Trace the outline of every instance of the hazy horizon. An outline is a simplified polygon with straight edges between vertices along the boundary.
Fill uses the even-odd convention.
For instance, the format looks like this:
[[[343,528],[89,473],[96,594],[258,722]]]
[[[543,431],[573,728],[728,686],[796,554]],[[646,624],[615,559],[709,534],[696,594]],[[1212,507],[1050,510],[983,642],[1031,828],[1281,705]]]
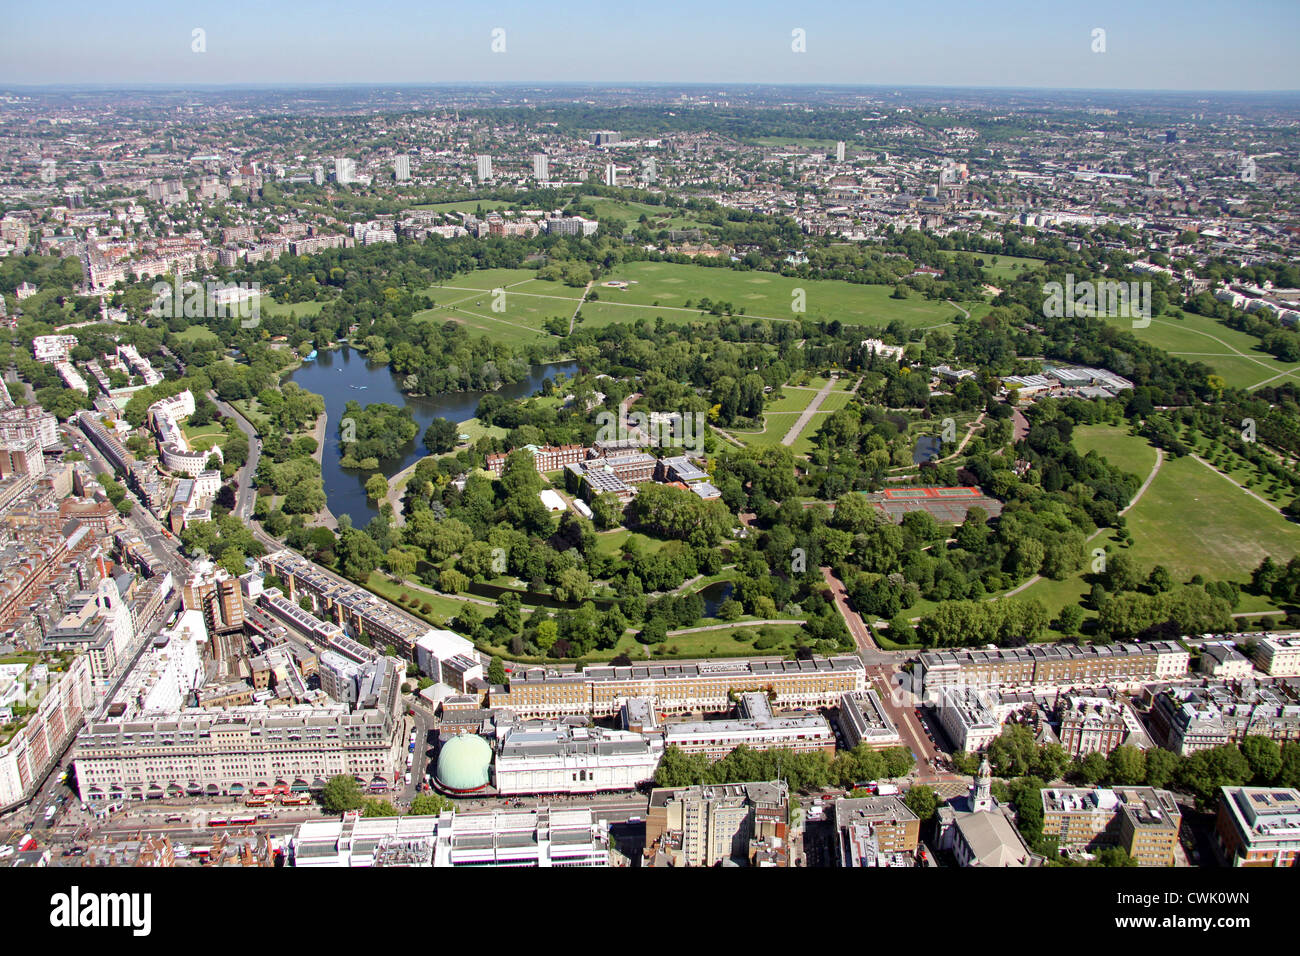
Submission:
[[[7,13],[7,33],[0,41],[0,85],[7,87],[222,87],[606,84],[868,86],[1139,92],[1293,92],[1300,89],[1293,42],[1300,33],[1300,5],[1286,0],[1248,0],[1232,5],[1200,0],[1152,0],[1146,4],[1101,0],[1084,10],[1013,0],[978,9],[957,0],[938,0],[910,9],[873,9],[844,0],[794,8],[768,0],[703,6],[676,0],[618,9],[616,4],[577,0],[557,8],[512,1],[485,8],[439,9],[410,0],[261,4],[239,1],[197,10],[151,0],[106,15],[103,3],[69,0],[56,7],[30,6]],[[1099,52],[1097,29],[1104,31],[1104,52]]]

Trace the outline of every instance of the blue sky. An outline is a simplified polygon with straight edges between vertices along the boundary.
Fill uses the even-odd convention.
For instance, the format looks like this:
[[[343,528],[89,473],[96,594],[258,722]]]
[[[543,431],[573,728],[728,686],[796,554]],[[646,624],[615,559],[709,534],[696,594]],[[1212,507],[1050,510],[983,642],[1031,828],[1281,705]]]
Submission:
[[[50,4],[7,0],[0,39],[0,84],[116,84],[551,82],[741,82],[1199,90],[1299,90],[1300,1],[1294,0],[1132,0],[1066,4],[1055,0],[803,1],[668,0],[634,3],[551,0],[482,4],[467,0],[322,0],[306,4],[295,0],[150,0],[120,5],[102,0],[63,0]],[[205,30],[207,52],[192,52],[192,30]],[[792,30],[806,31],[806,53],[792,52]],[[1094,28],[1105,29],[1106,53],[1092,52]],[[505,53],[491,52],[493,29],[505,30]]]

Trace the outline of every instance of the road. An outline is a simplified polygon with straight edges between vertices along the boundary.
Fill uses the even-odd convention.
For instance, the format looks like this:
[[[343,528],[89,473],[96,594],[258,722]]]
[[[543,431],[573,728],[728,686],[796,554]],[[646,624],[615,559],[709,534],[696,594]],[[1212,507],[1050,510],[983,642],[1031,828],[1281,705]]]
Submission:
[[[836,605],[859,649],[859,654],[866,665],[891,663],[899,652],[886,652],[874,642],[869,629],[861,617],[850,605],[845,586],[834,574],[830,568],[823,566],[821,570],[825,582],[831,591]]]
[[[227,403],[218,399],[215,392],[210,391],[208,395],[223,416],[232,419],[248,439],[249,450],[247,460],[235,476],[238,486],[234,515],[246,521],[251,518],[256,497],[255,478],[260,456],[261,444],[256,428],[237,410]]]
[[[127,497],[134,504],[129,519],[153,551],[162,566],[171,571],[178,587],[188,573],[189,564],[180,556],[176,541],[157,519],[139,500],[133,491],[127,486]],[[113,468],[101,455],[81,430],[71,423],[60,427],[75,449],[85,455],[88,466],[97,475],[115,476]]]

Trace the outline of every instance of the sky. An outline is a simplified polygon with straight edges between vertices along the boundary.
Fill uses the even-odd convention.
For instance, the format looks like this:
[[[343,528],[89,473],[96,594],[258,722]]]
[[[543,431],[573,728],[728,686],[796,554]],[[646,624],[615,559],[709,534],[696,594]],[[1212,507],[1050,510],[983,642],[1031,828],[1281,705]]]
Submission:
[[[1183,90],[1300,90],[1300,0],[1096,0],[1087,4],[1042,0],[805,0],[656,0],[652,2],[557,0],[493,3],[439,0],[200,0],[60,0],[56,3],[1,1],[0,78],[1,85],[126,85],[474,83],[760,83]],[[796,31],[802,31],[803,52],[796,52]]]

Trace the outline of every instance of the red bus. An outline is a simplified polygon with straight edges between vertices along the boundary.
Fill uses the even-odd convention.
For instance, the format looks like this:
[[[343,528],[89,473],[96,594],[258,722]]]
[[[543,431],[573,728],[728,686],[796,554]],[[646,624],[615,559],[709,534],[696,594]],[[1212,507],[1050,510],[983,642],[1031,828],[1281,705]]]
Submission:
[[[257,819],[255,815],[239,815],[230,817],[229,822],[229,826],[248,826],[254,824]]]
[[[272,801],[270,796],[264,795],[254,795],[246,798],[244,802],[246,807],[264,807],[270,805]]]
[[[225,827],[229,825],[229,820],[224,817],[214,817],[209,819],[208,826],[213,827]]]
[[[284,806],[300,806],[310,804],[310,795],[303,793],[297,794],[285,794],[280,797],[280,804]]]

